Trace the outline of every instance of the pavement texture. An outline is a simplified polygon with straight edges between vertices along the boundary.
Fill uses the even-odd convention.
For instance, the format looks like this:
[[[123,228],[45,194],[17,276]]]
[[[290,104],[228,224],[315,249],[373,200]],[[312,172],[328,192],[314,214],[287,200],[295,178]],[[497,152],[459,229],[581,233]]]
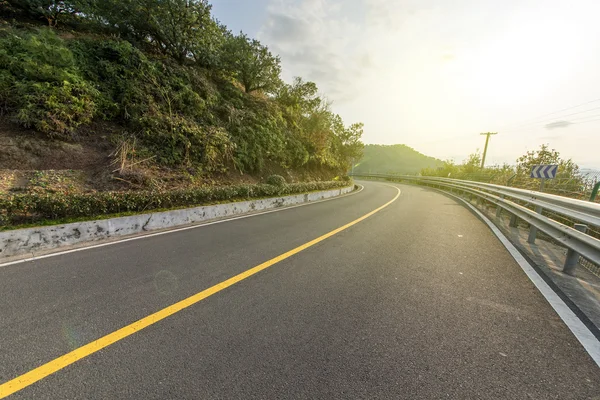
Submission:
[[[277,212],[0,268],[0,384],[89,342],[355,220],[391,200],[400,188],[403,192],[396,202],[365,220],[198,303],[61,370],[9,397],[17,399],[244,399],[311,398],[322,399],[600,399],[600,370],[490,230],[463,206],[441,194],[423,188],[370,182],[362,192],[343,198]]]
[[[598,268],[590,264],[584,265],[580,263],[575,270],[573,276],[562,273],[567,253],[567,249],[551,242],[552,239],[544,240],[545,235],[539,233],[535,244],[528,243],[529,228],[523,221],[515,227],[510,227],[510,216],[504,213],[499,217],[495,217],[495,207],[487,206],[478,208],[486,213],[519,250],[528,256],[541,272],[545,274],[554,284],[558,286],[563,294],[573,302],[595,328],[596,335],[600,336],[597,332],[600,332],[600,277]]]

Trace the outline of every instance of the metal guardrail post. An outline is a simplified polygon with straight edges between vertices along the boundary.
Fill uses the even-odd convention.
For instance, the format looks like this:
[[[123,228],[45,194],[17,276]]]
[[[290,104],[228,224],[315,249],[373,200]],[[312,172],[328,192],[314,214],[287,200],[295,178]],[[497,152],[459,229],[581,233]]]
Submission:
[[[533,226],[530,226],[530,230],[527,242],[534,245],[535,241],[537,234],[537,228]],[[540,184],[540,192],[543,192],[545,185],[545,183],[546,179],[541,179]],[[535,208],[535,212],[539,214],[542,214],[542,210],[543,210],[541,206],[536,206]]]
[[[537,227],[530,225],[530,229],[529,234],[527,241],[528,243],[533,244],[535,243],[535,241],[537,234]],[[536,206],[535,208],[535,212],[539,214],[543,213],[542,212],[542,207],[540,206]]]
[[[502,211],[502,207],[498,206],[497,205],[496,212],[496,218],[499,218],[501,215]],[[503,199],[506,197],[503,195],[498,196],[502,199]],[[511,220],[512,222],[512,219]]]
[[[580,254],[575,251],[571,249],[568,249],[563,270],[563,272],[569,275],[574,275],[576,267],[580,258]],[[583,224],[575,224],[573,228],[583,233],[587,233],[587,226]]]
[[[510,227],[517,227],[517,216],[513,214],[512,213],[511,218],[509,224]]]

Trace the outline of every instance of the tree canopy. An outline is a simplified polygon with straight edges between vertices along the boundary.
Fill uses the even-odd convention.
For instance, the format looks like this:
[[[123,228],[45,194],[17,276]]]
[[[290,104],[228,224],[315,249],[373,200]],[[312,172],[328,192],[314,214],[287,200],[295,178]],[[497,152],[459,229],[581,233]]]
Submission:
[[[236,79],[242,84],[247,93],[259,90],[269,93],[273,93],[281,83],[280,77],[281,71],[280,60],[278,56],[272,55],[268,48],[255,39],[251,39],[241,32],[240,34],[235,36],[229,35],[225,42],[223,52],[223,62],[226,69],[231,72]]]

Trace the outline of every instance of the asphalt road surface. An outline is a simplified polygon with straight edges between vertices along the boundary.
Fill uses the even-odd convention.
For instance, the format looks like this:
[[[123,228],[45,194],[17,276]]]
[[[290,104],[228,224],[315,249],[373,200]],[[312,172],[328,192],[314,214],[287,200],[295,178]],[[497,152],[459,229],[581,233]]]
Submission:
[[[300,250],[266,268],[100,350],[92,352],[10,395],[16,399],[265,399],[600,399],[600,369],[490,230],[465,207],[439,193],[417,187],[367,182],[363,191],[342,198],[276,212],[8,266],[0,267],[0,385],[77,349],[106,335],[300,246]],[[304,244],[360,218],[392,200],[400,190],[398,199],[374,214],[308,247]]]

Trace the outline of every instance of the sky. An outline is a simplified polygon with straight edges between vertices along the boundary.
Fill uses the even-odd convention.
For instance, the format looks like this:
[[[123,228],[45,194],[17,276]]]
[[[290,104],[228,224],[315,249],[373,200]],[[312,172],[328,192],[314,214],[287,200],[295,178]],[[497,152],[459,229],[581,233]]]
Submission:
[[[406,144],[427,155],[459,162],[474,152],[483,150],[485,139],[481,132],[498,132],[490,141],[486,164],[514,163],[517,157],[546,143],[583,167],[600,169],[600,1],[594,0],[228,0],[213,0],[213,15],[234,32],[242,31],[258,39],[281,57],[284,80],[290,82],[295,75],[314,82],[347,124],[362,121],[365,125],[363,139],[365,143],[390,144]]]

